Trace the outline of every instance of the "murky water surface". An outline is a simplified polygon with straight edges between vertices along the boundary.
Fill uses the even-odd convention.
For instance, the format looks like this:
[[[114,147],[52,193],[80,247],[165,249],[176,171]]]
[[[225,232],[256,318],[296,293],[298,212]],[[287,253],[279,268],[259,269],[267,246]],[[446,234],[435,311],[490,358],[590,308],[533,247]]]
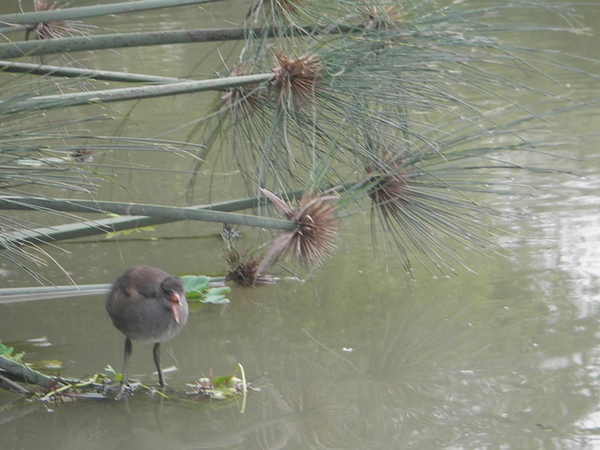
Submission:
[[[503,228],[502,255],[491,258],[468,252],[464,263],[478,271],[476,275],[461,269],[456,277],[434,279],[417,268],[415,281],[407,281],[397,265],[375,258],[369,225],[360,216],[348,221],[337,255],[304,282],[286,280],[274,286],[232,290],[228,306],[207,305],[195,310],[182,334],[164,346],[164,365],[179,368],[167,375],[171,386],[181,386],[209,373],[224,376],[241,364],[258,392],[250,392],[243,414],[240,402],[178,402],[138,394],[124,402],[84,401],[46,405],[19,401],[15,396],[0,390],[0,449],[105,449],[226,448],[230,449],[321,448],[387,449],[392,448],[600,448],[600,332],[598,321],[600,314],[600,163],[596,136],[571,141],[556,150],[562,160],[529,153],[529,161],[574,173],[519,177],[540,187],[531,197],[497,197],[494,206],[517,213]],[[0,305],[0,340],[26,353],[27,360],[61,360],[65,376],[84,377],[111,365],[121,370],[123,340],[105,315],[103,295]],[[160,266],[173,273],[215,274],[224,269],[218,225],[190,223],[159,228],[159,234],[177,238],[155,241],[127,238],[64,244],[69,253],[53,252],[78,284],[108,283],[127,266],[143,263]],[[90,55],[102,68],[171,75],[208,74],[220,55],[214,54],[196,68],[207,47],[193,45],[149,50],[124,50],[108,55]],[[148,102],[146,107],[135,109],[133,118],[145,131],[128,124],[131,133],[173,129],[200,113],[212,100],[211,94]],[[122,177],[137,177],[134,191],[126,193],[111,185],[112,199],[162,203],[185,201],[178,193],[185,186],[187,162],[181,162],[182,177],[167,180],[162,173],[123,171]],[[585,25],[596,29],[596,37],[569,35],[548,41],[546,45],[587,58],[599,58],[600,13],[595,3],[582,8]],[[192,8],[171,13],[147,13],[150,24],[160,16],[166,30],[179,20],[183,27],[222,26],[232,2],[205,6],[207,14]],[[556,125],[563,136],[591,135],[600,129],[600,113],[565,113]],[[131,374],[147,384],[155,383],[150,345],[134,344]],[[571,78],[572,96],[585,101],[597,95],[597,83],[557,71]],[[30,285],[32,281],[3,264],[0,281],[4,287]],[[102,27],[122,29],[126,16],[98,21]],[[60,285],[66,281],[57,268],[49,267],[44,275]],[[594,72],[599,66],[579,59],[577,65]],[[45,337],[51,346],[38,346],[26,340]],[[223,191],[223,198],[244,193]]]

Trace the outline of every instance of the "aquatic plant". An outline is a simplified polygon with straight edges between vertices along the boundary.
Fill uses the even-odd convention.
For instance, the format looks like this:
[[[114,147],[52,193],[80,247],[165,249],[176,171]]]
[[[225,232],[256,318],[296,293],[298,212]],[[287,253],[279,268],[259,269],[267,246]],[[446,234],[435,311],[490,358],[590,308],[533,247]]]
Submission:
[[[0,117],[7,126],[0,131],[1,191],[12,198],[0,203],[4,209],[29,208],[72,221],[59,232],[4,215],[0,256],[35,275],[26,262],[42,265],[44,258],[30,251],[51,240],[111,232],[177,220],[209,220],[285,230],[272,239],[260,263],[250,261],[238,275],[256,279],[275,260],[295,259],[302,265],[321,264],[333,251],[342,219],[370,209],[375,237],[380,235],[410,274],[416,261],[433,273],[452,274],[465,248],[486,253],[496,242],[492,231],[497,217],[505,216],[490,205],[491,196],[518,192],[518,184],[505,174],[509,171],[556,172],[550,161],[547,167],[530,167],[522,162],[524,153],[545,152],[552,139],[532,140],[528,127],[544,127],[552,117],[587,104],[571,100],[551,72],[558,69],[594,78],[592,74],[556,61],[555,51],[525,47],[513,38],[515,33],[587,33],[574,19],[561,25],[531,24],[531,17],[571,18],[570,6],[541,2],[455,2],[446,6],[430,0],[407,2],[392,0],[353,1],[345,0],[288,1],[256,0],[250,7],[239,28],[77,35],[65,32],[56,25],[93,16],[205,3],[209,0],[151,0],[62,9],[57,2],[39,0],[35,12],[0,16],[6,36],[34,30],[38,39],[0,43],[0,70],[23,74],[1,85]],[[48,204],[33,203],[39,185],[66,188],[89,197],[98,183],[113,182],[110,163],[89,164],[92,159],[113,149],[146,151],[150,149],[188,158],[193,169],[187,196],[193,202],[197,174],[209,164],[235,164],[250,197],[214,207],[167,207],[148,205],[135,209],[94,198],[92,207],[58,198],[53,191],[44,192]],[[23,58],[140,45],[178,44],[215,41],[241,41],[238,58],[217,69],[214,79],[200,80],[31,63]],[[200,117],[188,117],[177,131],[188,130],[189,141],[97,135],[81,126],[106,119],[105,114],[48,121],[47,116],[68,115],[68,107],[86,105],[108,107],[109,103],[217,90],[214,108]],[[285,217],[284,221],[234,212],[255,207],[264,215],[268,198]],[[136,215],[91,221],[74,214],[85,211]],[[541,88],[538,81],[553,79],[555,90]],[[242,261],[235,257],[229,264],[242,269]],[[119,82],[119,87],[92,84]]]

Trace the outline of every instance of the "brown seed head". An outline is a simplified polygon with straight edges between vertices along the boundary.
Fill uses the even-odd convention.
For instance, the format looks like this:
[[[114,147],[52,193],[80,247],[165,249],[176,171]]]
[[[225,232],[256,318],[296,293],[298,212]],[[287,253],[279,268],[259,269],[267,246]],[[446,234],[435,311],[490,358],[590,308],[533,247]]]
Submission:
[[[301,106],[314,101],[315,93],[319,83],[323,66],[322,60],[315,55],[311,55],[292,60],[280,54],[276,56],[277,64],[273,71],[275,75],[272,84],[278,105],[294,105]]]
[[[72,36],[83,36],[88,34],[86,30],[91,26],[85,25],[78,21],[66,20],[58,20],[56,21],[38,23],[33,30],[35,34],[35,38],[41,40],[51,39]],[[59,1],[55,0],[34,0],[34,8],[35,12],[56,10],[60,9]]]
[[[34,9],[36,12],[43,11],[53,10],[58,9],[58,1],[46,0],[34,0]]]
[[[37,24],[35,31],[36,39],[43,40],[62,37],[68,34],[68,24],[64,21],[57,21],[53,22],[42,22]],[[57,1],[45,0],[34,0],[34,9],[36,12],[43,11],[47,11],[59,9]]]
[[[374,206],[380,209],[385,216],[398,214],[410,201],[411,191],[407,183],[410,174],[407,168],[403,167],[399,161],[394,161],[388,164],[384,164],[380,171],[373,167],[367,168],[368,182],[369,186],[368,195],[372,199]]]
[[[253,85],[249,85],[245,86],[241,86],[228,89],[221,97],[221,102],[223,105],[230,106],[236,111],[240,111],[246,113],[258,106],[259,100],[259,95],[251,92],[257,87]],[[230,76],[234,77],[246,75],[248,74],[247,70],[238,66],[231,71]]]
[[[260,272],[276,259],[294,257],[301,265],[318,265],[335,251],[338,229],[337,201],[339,196],[332,192],[326,192],[315,194],[307,192],[303,195],[297,208],[292,208],[281,199],[265,189],[261,189],[264,195],[269,198],[286,218],[296,223],[296,228],[292,231],[287,231],[280,234],[272,241],[258,270]]]

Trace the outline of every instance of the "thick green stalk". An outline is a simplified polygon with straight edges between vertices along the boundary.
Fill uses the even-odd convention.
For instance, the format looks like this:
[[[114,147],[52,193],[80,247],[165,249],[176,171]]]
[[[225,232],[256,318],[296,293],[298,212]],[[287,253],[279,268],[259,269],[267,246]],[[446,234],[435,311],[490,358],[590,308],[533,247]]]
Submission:
[[[145,11],[149,10],[214,2],[223,0],[141,0],[133,2],[121,2],[102,5],[98,5],[68,8],[59,8],[50,10],[12,14],[0,15],[0,23],[15,25],[22,24],[33,25],[46,22],[70,20],[75,20],[90,17],[126,13]]]
[[[62,94],[36,97],[32,97],[12,103],[6,101],[0,102],[0,106],[4,107],[5,114],[19,113],[24,111],[49,109],[83,105],[88,104],[132,100],[214,90],[221,90],[251,84],[255,84],[271,80],[274,75],[270,73],[262,74],[220,78],[211,80],[187,81],[157,85],[113,89],[94,91],[86,91],[69,94]]]
[[[56,211],[86,213],[102,213],[109,212],[122,215],[135,216],[150,216],[143,224],[144,218],[135,218],[138,222],[138,226],[146,226],[150,224],[163,223],[185,220],[197,220],[287,230],[293,230],[296,226],[295,222],[287,220],[240,214],[197,207],[191,208],[185,208],[113,202],[104,202],[76,200],[17,197],[0,197],[0,209],[21,210],[37,210],[42,209]],[[81,227],[76,224],[64,225],[59,228],[53,227],[2,235],[4,242],[0,242],[0,248],[6,248],[16,243],[48,241],[58,238],[64,239],[114,231],[113,224],[106,224],[101,221],[90,221]],[[89,227],[89,232],[83,231],[84,227]],[[131,228],[131,222],[126,228]]]
[[[285,29],[280,29],[275,27],[247,29],[241,28],[200,29],[194,30],[178,30],[151,32],[123,33],[104,35],[73,37],[43,40],[21,41],[0,44],[0,58],[6,59],[62,53],[132,47],[205,42],[237,40],[243,40],[250,36],[272,37],[279,36],[306,35],[314,33],[346,33],[354,31],[358,28],[345,26],[333,29],[318,27],[292,27]]]
[[[14,288],[0,289],[0,305],[33,301],[46,300],[61,298],[94,295],[106,294],[110,288],[110,284],[93,284],[95,285],[65,286],[47,286],[20,288]]]
[[[49,76],[68,78],[93,79],[101,81],[126,82],[163,83],[173,83],[193,80],[188,80],[179,78],[111,71],[101,70],[87,69],[72,67],[25,63],[6,61],[0,61],[0,72],[15,73],[22,73],[34,75]]]
[[[87,213],[112,213],[133,216],[144,216],[161,217],[170,221],[187,220],[196,220],[262,227],[287,230],[292,230],[296,227],[293,221],[284,220],[205,209],[187,208],[118,202],[59,199],[24,197],[0,197],[0,209],[23,210],[36,210],[43,209],[55,211]]]
[[[110,288],[111,284],[91,284],[87,285],[48,286],[10,288],[0,289],[0,305],[33,301],[48,300],[59,298],[69,298],[81,296],[100,295],[106,294]],[[209,286],[222,286],[225,280],[224,277],[207,277],[209,280]]]
[[[22,379],[28,383],[48,388],[56,384],[55,379],[47,376],[24,365],[16,362],[6,357],[0,356],[0,368],[1,370],[18,377]]]
[[[21,245],[28,242],[32,243],[49,242],[85,237],[143,227],[175,222],[177,220],[161,217],[139,216],[126,216],[54,226],[50,228],[46,227],[28,230],[24,232],[13,232],[8,239],[12,242],[17,241]],[[257,207],[261,203],[267,202],[264,197],[251,197],[247,198],[214,204],[190,207],[190,209],[198,209],[222,211],[228,212]],[[285,198],[299,198],[304,191],[295,191],[281,196]],[[3,244],[0,238],[0,248],[5,248],[7,244]]]

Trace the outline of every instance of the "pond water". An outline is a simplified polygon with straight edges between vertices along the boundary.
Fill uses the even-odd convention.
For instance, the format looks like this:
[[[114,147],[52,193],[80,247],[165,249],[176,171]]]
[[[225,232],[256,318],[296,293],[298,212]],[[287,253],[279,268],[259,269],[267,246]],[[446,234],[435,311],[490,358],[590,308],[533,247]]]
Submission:
[[[179,336],[163,345],[163,365],[179,369],[166,375],[170,386],[184,386],[204,374],[227,375],[241,363],[257,391],[250,392],[243,412],[240,401],[174,401],[138,394],[121,402],[106,400],[45,404],[21,401],[16,395],[0,391],[0,449],[106,449],[207,449],[346,448],[350,449],[431,448],[600,448],[600,207],[600,163],[597,143],[600,115],[591,109],[563,113],[556,123],[558,140],[573,136],[555,151],[561,158],[529,153],[527,162],[568,171],[572,174],[517,174],[538,187],[529,197],[497,196],[492,206],[515,212],[510,221],[501,224],[500,254],[490,256],[465,251],[463,262],[477,274],[459,268],[457,276],[434,278],[418,267],[409,282],[398,264],[375,250],[368,222],[362,215],[350,218],[344,225],[340,246],[332,259],[301,281],[289,279],[273,285],[247,289],[232,286],[230,305],[205,305],[192,311],[187,326]],[[103,294],[14,304],[0,304],[0,341],[26,353],[26,361],[60,360],[64,376],[81,378],[103,370],[109,364],[121,370],[123,339],[105,314]],[[225,268],[218,224],[185,223],[158,227],[156,233],[65,243],[52,253],[78,284],[110,283],[123,269],[135,264],[152,264],[173,273],[220,274]],[[221,56],[214,52],[205,58],[207,45],[191,45],[153,49],[120,50],[109,55],[85,55],[103,68],[176,76],[191,73],[208,76]],[[132,135],[158,134],[174,129],[210,106],[212,94],[150,101],[135,109],[126,130]],[[188,161],[172,162],[181,166],[181,175],[167,177],[159,172],[125,171],[120,176],[134,178],[133,189],[127,192],[113,185],[100,188],[114,200],[183,204]],[[148,13],[135,19],[134,29],[160,20],[165,28],[219,27],[234,20],[229,11],[245,11],[247,1],[205,5],[205,13],[193,8]],[[556,58],[595,73],[599,67],[590,59],[600,59],[600,7],[594,3],[579,7],[584,24],[594,30],[595,37],[576,35],[545,36],[538,44],[581,56],[579,60]],[[156,383],[150,345],[135,344],[129,373],[146,384]],[[570,97],[585,101],[598,96],[597,81],[556,69],[556,78],[571,85]],[[2,265],[2,287],[29,286],[34,282],[11,266]],[[223,189],[210,194],[218,200],[243,195],[243,188],[233,186],[223,174]],[[131,30],[126,16],[95,20],[100,27]],[[64,275],[53,265],[42,273],[55,284],[67,284]],[[51,346],[37,346],[27,340],[45,337]],[[209,194],[201,189],[195,202],[205,202]],[[145,155],[150,166],[160,156]],[[14,12],[2,3],[1,13]],[[220,54],[226,54],[232,46],[224,45]]]

